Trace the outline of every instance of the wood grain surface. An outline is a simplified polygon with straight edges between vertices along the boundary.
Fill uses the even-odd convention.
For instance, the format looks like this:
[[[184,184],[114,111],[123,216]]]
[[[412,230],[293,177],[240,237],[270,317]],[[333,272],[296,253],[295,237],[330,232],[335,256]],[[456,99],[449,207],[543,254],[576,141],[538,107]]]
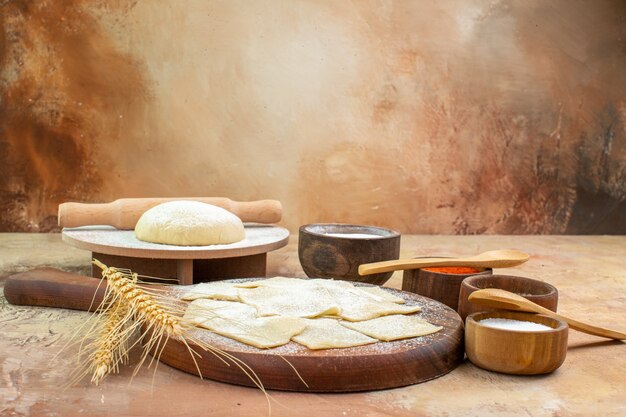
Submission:
[[[476,365],[489,370],[510,374],[523,375],[532,375],[543,374],[552,372],[562,365],[565,360],[567,351],[568,329],[567,323],[547,316],[530,313],[503,311],[494,312],[478,312],[467,317],[467,334],[465,343],[468,358]],[[522,321],[527,321],[544,325],[553,329],[542,331],[515,331],[490,327],[480,324],[480,321],[489,318],[498,318]]]
[[[483,271],[476,274],[452,274],[430,271],[422,269],[405,270],[403,273],[402,290],[418,294],[439,301],[453,309],[457,310],[459,302],[459,296],[461,285],[464,279],[472,275],[487,275],[492,273],[492,269],[488,268]]]
[[[11,305],[1,295],[7,275],[39,267],[49,266],[86,275],[90,270],[90,253],[64,244],[59,234],[0,234],[0,416],[94,416],[165,417],[191,415],[258,417],[269,415],[267,399],[259,390],[200,378],[163,364],[155,368],[142,368],[133,379],[133,365],[124,366],[97,387],[85,382],[66,388],[67,376],[75,365],[76,346],[58,353],[90,313],[74,310]],[[570,330],[567,358],[558,370],[546,376],[517,376],[487,371],[467,361],[448,374],[425,383],[393,389],[354,393],[335,394],[271,391],[271,417],[337,416],[342,417],[473,417],[556,416],[579,417],[595,416],[620,417],[625,416],[626,366],[625,343],[607,340]],[[559,312],[576,317],[582,317],[599,324],[624,330],[624,312],[626,308],[623,252],[626,245],[625,236],[596,236],[402,235],[401,257],[434,256],[469,256],[483,251],[513,246],[531,255],[530,261],[516,268],[494,270],[495,274],[521,275],[550,282],[559,289]],[[292,235],[287,247],[268,253],[267,275],[304,276],[297,255],[298,235]],[[401,288],[402,273],[397,271],[385,286]],[[135,353],[130,360],[134,362],[139,358]]]
[[[388,272],[361,276],[358,271],[360,265],[365,263],[390,260],[398,258],[400,250],[401,234],[395,231],[378,227],[358,225],[329,223],[303,225],[299,229],[299,240],[298,253],[300,262],[305,273],[310,277],[322,277],[382,285],[392,276],[392,272]],[[338,237],[330,234],[356,234],[371,235],[371,237],[363,238],[348,238],[344,236]]]
[[[435,301],[414,294],[388,289],[392,293],[403,298],[407,305],[419,305],[422,309],[418,316],[444,329],[434,334],[408,339],[340,349],[312,350],[293,342],[273,349],[258,349],[199,328],[191,330],[191,335],[202,340],[211,346],[239,359],[253,370],[265,388],[292,391],[323,392],[349,392],[399,387],[426,381],[444,375],[456,367],[463,359],[463,324],[457,313]],[[85,310],[101,302],[100,280],[51,269],[29,271],[9,277],[5,287],[5,297],[13,304],[37,306],[64,307]],[[255,386],[254,381],[232,362],[217,359],[213,353],[204,351],[196,345],[190,345],[201,355],[194,360],[183,342],[172,337],[160,353],[160,361],[178,369],[207,378],[240,385]],[[172,285],[168,290],[171,297],[180,298],[190,287],[180,288]],[[253,279],[234,280],[241,282]]]
[[[508,275],[477,275],[464,279],[461,284],[458,301],[458,311],[463,320],[470,314],[481,311],[491,311],[488,307],[470,302],[467,297],[476,290],[488,288],[498,288],[522,295],[526,298],[550,310],[556,312],[558,303],[558,290],[550,284],[539,280],[525,277]]]

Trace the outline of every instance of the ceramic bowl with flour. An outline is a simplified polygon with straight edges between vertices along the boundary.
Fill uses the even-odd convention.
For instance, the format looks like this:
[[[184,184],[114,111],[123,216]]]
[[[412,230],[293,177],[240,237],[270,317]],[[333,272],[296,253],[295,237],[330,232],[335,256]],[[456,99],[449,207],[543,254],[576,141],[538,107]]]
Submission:
[[[400,233],[389,229],[374,226],[328,223],[307,224],[299,228],[299,241],[298,252],[300,262],[305,273],[310,277],[330,278],[351,281],[363,282],[371,284],[382,285],[391,277],[392,272],[361,276],[358,272],[359,264],[398,259],[400,251]]]

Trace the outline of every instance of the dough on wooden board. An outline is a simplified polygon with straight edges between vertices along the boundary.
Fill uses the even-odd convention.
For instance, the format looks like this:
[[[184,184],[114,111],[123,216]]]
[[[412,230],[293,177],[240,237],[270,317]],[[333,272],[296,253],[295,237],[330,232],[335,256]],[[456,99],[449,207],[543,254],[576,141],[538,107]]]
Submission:
[[[320,279],[301,279],[276,277],[266,280],[237,284],[241,289],[238,294],[242,302],[255,306],[260,316],[281,315],[311,318],[319,316],[331,316],[338,317],[351,321],[359,321],[372,319],[381,316],[393,314],[408,314],[420,311],[420,306],[409,306],[400,304],[403,300],[379,288],[374,291],[367,291],[365,287],[355,287],[351,282]]]
[[[373,287],[355,287],[359,289],[357,290],[363,291],[372,298],[377,301],[384,301],[391,302],[399,304],[404,304],[405,300],[400,297],[394,295],[389,292],[384,290],[380,287],[375,286]]]
[[[358,322],[350,322],[344,321],[340,322],[341,325],[382,341],[390,341],[409,338],[426,335],[437,332],[443,327],[433,325],[420,318],[415,316],[395,315],[390,315],[370,320]]]
[[[246,237],[242,221],[236,216],[227,210],[205,203],[194,201],[172,201],[155,206],[142,214],[135,227],[135,236],[140,240],[148,242],[184,246],[201,246],[219,244],[228,244],[240,241]]]
[[[238,294],[238,289],[235,283],[219,281],[201,283],[194,285],[192,289],[184,293],[181,298],[184,300],[190,301],[202,298],[205,298],[217,300],[240,301]]]
[[[347,328],[339,324],[338,320],[326,318],[317,318],[315,319],[306,319],[306,328],[299,334],[293,337],[292,340],[309,348],[314,349],[344,348],[369,344],[377,342],[377,340],[356,331]]]
[[[258,348],[270,348],[280,346],[289,342],[292,337],[303,331],[306,325],[304,319],[292,317],[281,317],[275,316],[258,318],[254,307],[239,302],[199,299],[192,302],[185,313],[184,319],[189,320],[196,325],[207,329],[221,335]]]
[[[259,316],[285,316],[309,318],[325,315],[334,315],[339,314],[339,308],[331,292],[326,288],[315,285],[303,285],[291,287],[287,286],[282,287],[274,286],[261,286],[254,288],[239,288],[239,297],[242,302],[256,307]]]
[[[407,305],[389,301],[380,297],[375,297],[371,294],[363,291],[357,286],[352,288],[336,288],[333,292],[334,299],[339,306],[339,311],[338,316],[349,321],[361,321],[373,319],[382,316],[396,314],[409,314],[421,311],[420,307],[416,305]]]
[[[199,284],[183,295],[183,299],[196,299],[190,305],[185,316],[197,325],[222,335],[259,348],[267,348],[283,345],[290,339],[311,349],[343,348],[384,341],[389,341],[420,336],[439,331],[441,327],[431,325],[419,317],[402,315],[420,311],[420,306],[403,304],[404,300],[378,287],[357,287],[348,282],[319,279],[276,278],[240,283],[216,282]],[[214,299],[227,299],[240,301],[218,301]]]
[[[275,277],[253,281],[249,281],[235,284],[235,287],[240,288],[246,288],[269,287],[278,287],[282,288],[287,287],[293,287],[297,286],[306,285],[311,280],[307,280],[298,278],[292,278],[277,276]]]

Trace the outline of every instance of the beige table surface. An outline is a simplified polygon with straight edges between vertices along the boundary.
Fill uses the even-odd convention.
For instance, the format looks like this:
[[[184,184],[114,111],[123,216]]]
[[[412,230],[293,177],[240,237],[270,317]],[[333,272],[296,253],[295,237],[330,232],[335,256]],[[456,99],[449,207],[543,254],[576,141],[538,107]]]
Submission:
[[[123,368],[120,375],[112,375],[97,387],[88,384],[62,389],[72,366],[72,350],[67,351],[54,360],[55,356],[75,327],[85,319],[88,313],[57,309],[12,306],[2,297],[0,301],[0,416],[38,415],[65,416],[81,415],[150,416],[236,415],[241,416],[269,415],[266,399],[258,390],[204,380],[161,364],[155,373],[146,368],[129,384],[132,367]],[[466,362],[444,377],[421,384],[397,389],[353,394],[308,394],[271,391],[273,401],[271,411],[273,416],[527,416],[566,416],[579,415],[626,416],[626,343],[610,341],[571,331],[567,359],[560,369],[550,375],[533,377],[511,376],[488,372]],[[559,312],[626,331],[626,236],[402,236],[402,257],[433,255],[472,255],[488,249],[514,248],[531,253],[531,260],[521,267],[496,271],[542,279],[555,285],[560,291]],[[41,266],[48,266],[88,274],[90,253],[72,248],[61,242],[59,234],[0,234],[0,287],[9,274]],[[288,246],[268,255],[268,275],[304,276],[297,258],[297,236],[292,236]],[[401,273],[396,273],[386,285],[398,289],[401,284]]]

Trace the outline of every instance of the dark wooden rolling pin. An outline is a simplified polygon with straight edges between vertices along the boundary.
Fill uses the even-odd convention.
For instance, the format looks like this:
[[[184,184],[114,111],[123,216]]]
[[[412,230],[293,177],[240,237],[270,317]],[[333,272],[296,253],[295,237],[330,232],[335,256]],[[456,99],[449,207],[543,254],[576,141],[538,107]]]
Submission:
[[[102,301],[106,286],[105,282],[100,285],[101,279],[93,278],[67,272],[52,268],[39,268],[10,276],[5,281],[4,295],[8,302],[15,305],[37,306],[72,309],[86,311],[94,311]]]
[[[109,203],[95,204],[70,202],[59,205],[58,214],[58,224],[62,227],[75,227],[89,225],[109,225],[121,229],[132,230],[143,213],[156,205],[171,201],[184,200],[198,201],[218,206],[227,210],[238,216],[244,222],[269,223],[277,223],[282,218],[282,204],[276,200],[263,200],[247,202],[238,202],[224,197],[195,197],[185,198],[131,198],[119,199]]]

